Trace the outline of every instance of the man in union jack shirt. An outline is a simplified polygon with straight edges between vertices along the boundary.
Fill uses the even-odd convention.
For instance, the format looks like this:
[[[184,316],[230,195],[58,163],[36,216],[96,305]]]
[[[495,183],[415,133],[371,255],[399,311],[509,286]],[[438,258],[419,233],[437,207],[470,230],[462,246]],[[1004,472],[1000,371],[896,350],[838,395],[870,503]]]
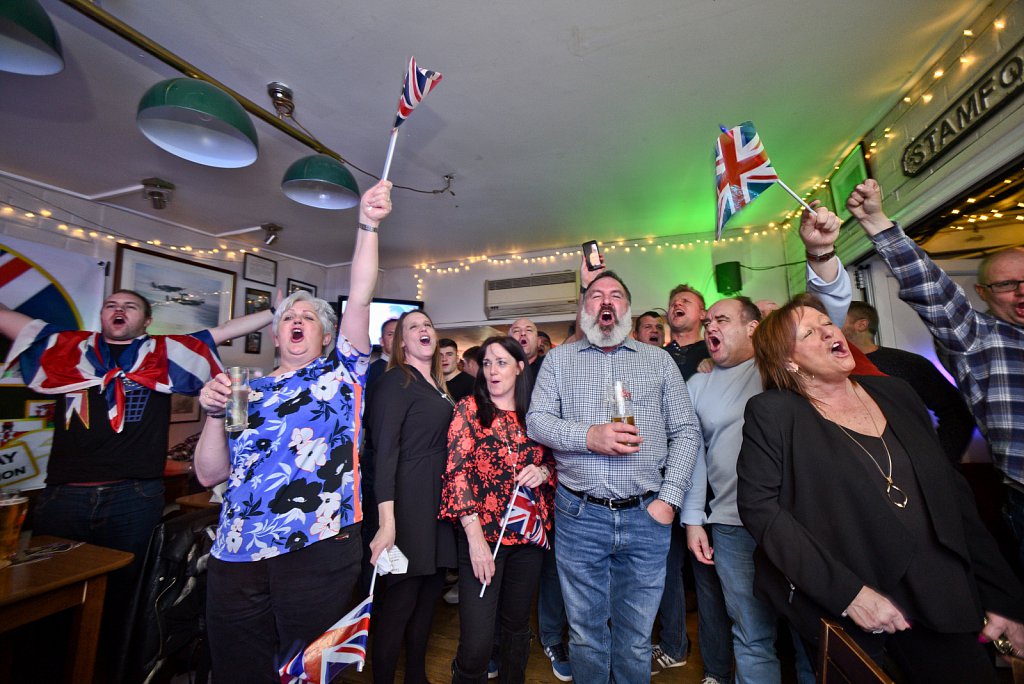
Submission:
[[[131,290],[116,290],[104,300],[100,315],[100,332],[64,330],[0,305],[0,333],[13,341],[7,364],[19,360],[25,384],[40,393],[56,395],[55,428],[45,487],[33,506],[33,533],[63,537],[135,553],[133,565],[112,574],[109,597],[125,604],[164,506],[163,472],[168,444],[171,393],[196,395],[212,373],[222,370],[215,345],[269,325],[273,316],[269,310],[237,318],[211,329],[185,335],[148,335],[146,331],[152,319],[152,307],[144,297]],[[107,614],[120,619],[126,611],[108,605]]]
[[[881,190],[875,180],[869,179],[856,187],[846,205],[871,238],[878,253],[887,264],[900,285],[899,297],[915,309],[935,339],[956,377],[959,388],[988,444],[994,462],[1004,475],[1005,513],[1019,544],[1018,557],[1024,566],[1024,419],[1024,314],[1024,248],[1018,246],[988,255],[980,264],[976,292],[989,308],[985,313],[974,308],[962,288],[951,279],[882,211]]]

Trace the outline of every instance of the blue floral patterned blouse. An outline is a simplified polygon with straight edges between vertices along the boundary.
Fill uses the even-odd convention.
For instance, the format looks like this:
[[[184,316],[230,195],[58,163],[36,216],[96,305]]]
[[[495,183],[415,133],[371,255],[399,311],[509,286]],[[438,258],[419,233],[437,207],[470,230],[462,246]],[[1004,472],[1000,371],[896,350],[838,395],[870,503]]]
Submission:
[[[230,472],[217,534],[212,550],[213,556],[223,561],[236,562],[254,561],[283,554],[335,536],[344,527],[362,520],[358,454],[364,386],[370,357],[355,350],[345,337],[339,336],[337,347],[305,367],[285,375],[264,377],[250,381],[249,420],[247,429],[229,435]]]

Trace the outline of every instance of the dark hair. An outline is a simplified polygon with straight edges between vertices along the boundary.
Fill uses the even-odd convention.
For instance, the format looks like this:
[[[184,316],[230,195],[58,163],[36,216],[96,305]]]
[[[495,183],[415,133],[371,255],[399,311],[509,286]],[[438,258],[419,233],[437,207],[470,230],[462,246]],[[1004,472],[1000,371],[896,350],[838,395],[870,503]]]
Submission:
[[[646,317],[652,317],[660,320],[662,318],[662,314],[656,311],[652,310],[648,310],[640,314],[636,319],[633,327],[634,333],[639,334],[640,324],[641,320]]]
[[[544,331],[540,330],[539,329],[538,333],[538,337],[546,339],[549,343],[553,341],[552,340],[549,334]]]
[[[128,294],[137,298],[142,302],[143,310],[145,318],[150,319],[152,318],[152,306],[149,300],[136,291],[126,288],[114,289],[107,298],[117,294]]]
[[[827,315],[825,308],[816,297],[804,293],[796,296],[785,305],[769,314],[756,328],[752,336],[756,362],[765,389],[786,389],[808,398],[805,379],[800,373],[789,370],[785,364],[791,356],[796,342],[797,323],[801,309],[810,308]]]
[[[394,317],[386,320],[382,323],[380,331],[381,333],[381,338],[383,338],[385,334],[386,327],[390,324],[397,324],[398,318]]]
[[[621,285],[627,297],[627,301],[631,303],[631,293],[628,287],[619,275],[610,270],[604,270],[597,275],[584,292],[584,297],[591,287],[600,280],[605,278],[609,278],[613,279]]]
[[[414,314],[420,314],[425,316],[429,322],[431,317],[419,309],[414,309],[403,313],[398,319],[398,323],[395,330],[390,357],[388,362],[387,369],[400,368],[407,378],[403,386],[407,386],[415,377],[407,364],[405,351],[402,345],[404,341],[403,323],[408,316]],[[447,393],[447,389],[442,370],[439,350],[440,346],[435,346],[431,364],[431,375],[439,389]]]
[[[440,338],[437,344],[438,348],[451,348],[458,349],[457,344],[453,339],[449,338]]]
[[[477,355],[478,357],[481,347],[478,345],[469,348],[464,351],[462,355],[462,359],[470,359],[477,360]]]
[[[748,323],[752,321],[760,321],[762,318],[760,311],[754,302],[748,296],[737,296],[732,299],[740,303],[743,317],[743,323]]]
[[[873,335],[877,334],[879,319],[876,309],[866,302],[856,300],[851,302],[848,311],[848,315],[853,321],[864,320],[868,320],[868,331]]]
[[[683,283],[676,286],[670,291],[668,300],[670,304],[675,296],[682,293],[689,293],[693,294],[700,299],[700,301],[702,308],[707,309],[705,299],[701,292],[687,284]]]
[[[512,356],[515,361],[523,364],[523,368],[517,376],[514,388],[515,413],[520,424],[525,426],[525,418],[529,405],[533,382],[532,372],[523,348],[515,339],[503,335],[488,337],[480,346],[477,355],[478,368],[474,391],[477,407],[478,420],[483,427],[489,428],[497,414],[497,408],[491,399],[484,373],[483,359],[489,346],[499,345]]]

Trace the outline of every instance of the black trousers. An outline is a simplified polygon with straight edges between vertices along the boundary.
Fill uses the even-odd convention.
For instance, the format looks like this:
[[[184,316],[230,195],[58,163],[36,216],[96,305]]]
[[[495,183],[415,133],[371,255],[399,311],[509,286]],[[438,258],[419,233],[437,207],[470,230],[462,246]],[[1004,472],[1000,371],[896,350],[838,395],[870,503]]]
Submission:
[[[389,684],[394,681],[398,659],[404,642],[406,655],[405,684],[427,684],[425,668],[426,651],[435,609],[442,592],[445,572],[443,568],[430,575],[408,577],[404,575],[389,575],[378,579],[375,594],[373,616],[370,632],[372,640],[371,658],[374,684]]]
[[[224,562],[211,557],[208,565],[207,620],[214,679],[217,684],[280,684],[278,670],[287,660],[353,608],[352,593],[359,574],[362,550],[358,524],[344,528],[337,536],[279,556],[252,562]]]
[[[528,633],[530,616],[544,560],[545,550],[535,545],[501,546],[495,560],[495,574],[483,597],[479,597],[482,584],[474,575],[466,535],[460,529],[458,536],[460,638],[456,659],[457,667],[468,679],[486,675],[496,632],[502,637]]]

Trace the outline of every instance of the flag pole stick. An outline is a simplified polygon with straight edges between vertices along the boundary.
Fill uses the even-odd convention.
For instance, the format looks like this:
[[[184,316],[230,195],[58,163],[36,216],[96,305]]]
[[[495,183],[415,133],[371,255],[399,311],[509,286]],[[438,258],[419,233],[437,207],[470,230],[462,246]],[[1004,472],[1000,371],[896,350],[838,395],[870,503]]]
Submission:
[[[378,574],[376,566],[374,566],[371,581],[370,587],[369,588],[368,597],[372,597],[374,592],[375,584]],[[356,671],[360,673],[363,671],[365,664],[365,660],[360,660],[356,665]]]
[[[803,199],[792,190],[781,178],[777,178],[777,181],[782,188],[809,212],[815,213],[815,210]]]
[[[381,180],[387,180],[389,173],[397,138],[398,130],[396,126],[392,131],[390,139],[383,172],[382,171]]]
[[[496,557],[504,535],[512,507],[518,494],[521,485],[517,482],[511,498],[502,521],[502,525],[500,531],[499,536],[492,553],[492,562]],[[482,598],[488,585],[483,584],[478,598]]]

